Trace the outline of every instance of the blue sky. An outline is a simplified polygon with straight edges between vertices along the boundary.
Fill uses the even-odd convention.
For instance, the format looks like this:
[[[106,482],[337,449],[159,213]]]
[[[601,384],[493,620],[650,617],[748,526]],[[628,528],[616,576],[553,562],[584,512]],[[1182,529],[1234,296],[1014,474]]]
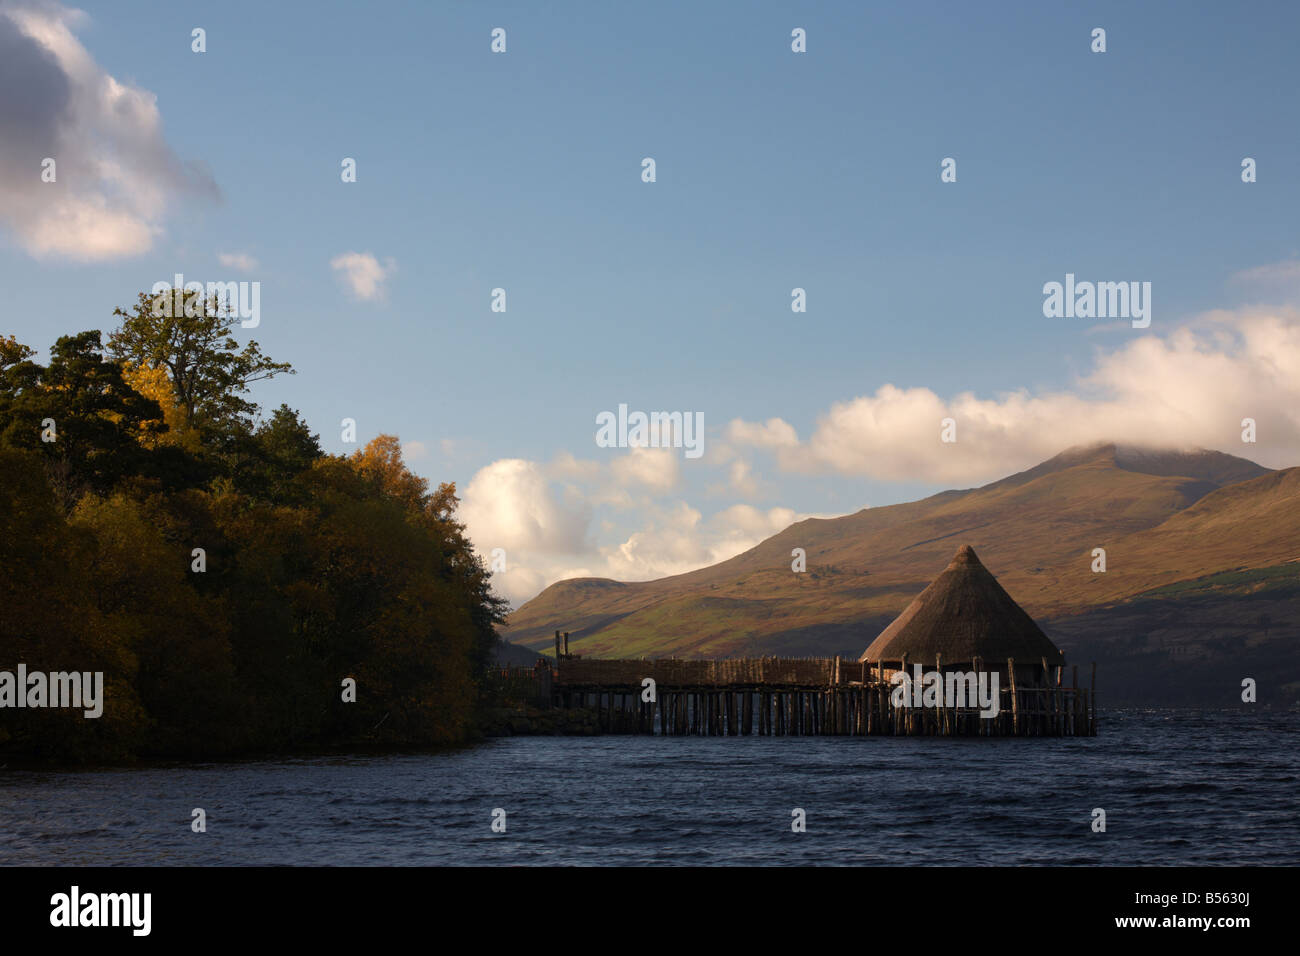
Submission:
[[[1283,383],[1259,388],[1261,353],[1294,347],[1300,140],[1295,109],[1300,8],[1293,4],[856,4],[135,3],[84,4],[84,18],[54,6],[0,5],[64,24],[104,76],[155,97],[162,142],[148,162],[200,162],[219,192],[168,186],[163,209],[135,208],[152,231],[147,247],[91,257],[39,247],[41,209],[0,207],[0,281],[7,293],[7,332],[42,350],[65,331],[113,325],[110,312],[162,279],[260,281],[260,344],[299,372],[258,388],[256,400],[299,408],[331,451],[344,452],[338,421],[355,417],[360,439],[398,433],[417,472],[461,487],[476,544],[512,555],[516,601],[563,574],[651,577],[722,558],[802,515],[840,513],[984,481],[1032,464],[1076,439],[1152,437],[1219,447],[1275,466],[1295,463],[1300,428]],[[595,447],[595,415],[618,408],[702,411],[707,433],[704,458]],[[1043,285],[1070,272],[1082,279],[1151,282],[1153,326],[1043,317]],[[1203,373],[1225,383],[1222,417],[1191,415],[1174,382]],[[372,298],[358,297],[330,262],[349,252],[368,255],[389,272]],[[1274,424],[1259,447],[1234,446],[1242,406]],[[57,141],[103,162],[114,149],[82,127]],[[940,416],[957,418],[960,451],[936,447]],[[111,204],[162,166],[126,179],[100,191]],[[0,117],[34,93],[8,80]],[[6,198],[39,190],[7,173]],[[341,158],[357,159],[358,182],[340,182]],[[791,288],[807,290],[808,312],[791,313]],[[507,30],[507,53],[489,51],[492,28]],[[1258,182],[1241,182],[1242,157],[1258,161]],[[957,160],[957,182],[940,183],[942,158]],[[506,289],[507,312],[489,311],[492,288]],[[807,53],[791,52],[792,28],[807,30]],[[191,52],[191,28],[206,29],[207,52]],[[657,182],[641,182],[641,158],[655,158]],[[1107,52],[1090,51],[1092,28],[1106,29]],[[243,270],[222,264],[220,255],[246,257]],[[728,427],[777,419],[785,428]]]

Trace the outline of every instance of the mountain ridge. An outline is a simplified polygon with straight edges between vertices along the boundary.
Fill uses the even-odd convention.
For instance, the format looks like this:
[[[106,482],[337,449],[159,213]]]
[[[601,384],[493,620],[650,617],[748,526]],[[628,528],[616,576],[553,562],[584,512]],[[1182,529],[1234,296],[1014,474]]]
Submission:
[[[1016,600],[1039,621],[1068,620],[1066,643],[1090,640],[1085,618],[1165,588],[1242,568],[1252,573],[1300,561],[1300,468],[1272,470],[1245,459],[1215,451],[1163,449],[1105,442],[1070,448],[1036,466],[976,488],[941,492],[916,501],[865,509],[835,518],[805,519],[719,564],[652,581],[629,582],[587,577],[556,582],[511,615],[508,639],[545,652],[556,629],[569,631],[572,651],[599,657],[858,654],[944,568],[957,545],[970,544]],[[790,565],[793,547],[806,549],[807,573],[795,574]],[[1106,549],[1107,572],[1093,572],[1094,548]]]

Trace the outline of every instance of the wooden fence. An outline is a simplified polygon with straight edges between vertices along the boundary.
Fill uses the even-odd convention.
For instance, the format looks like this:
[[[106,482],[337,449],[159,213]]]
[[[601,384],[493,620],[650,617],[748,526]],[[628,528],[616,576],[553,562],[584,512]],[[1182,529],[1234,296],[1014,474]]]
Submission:
[[[1042,663],[1031,678],[1010,659],[1005,669],[987,670],[983,661],[972,662],[970,670],[985,674],[991,705],[992,673],[999,674],[996,714],[986,714],[965,694],[946,695],[950,678],[958,668],[937,662],[922,673],[941,675],[941,694],[925,694],[922,680],[919,707],[913,694],[899,695],[891,679],[898,668],[841,659],[626,660],[592,660],[560,656],[552,684],[555,706],[597,710],[600,727],[608,732],[677,735],[810,735],[1093,736],[1097,731],[1095,664],[1090,688],[1079,688],[1077,666],[1071,668],[1071,685],[1064,686],[1064,667]],[[953,679],[954,691],[967,686]]]

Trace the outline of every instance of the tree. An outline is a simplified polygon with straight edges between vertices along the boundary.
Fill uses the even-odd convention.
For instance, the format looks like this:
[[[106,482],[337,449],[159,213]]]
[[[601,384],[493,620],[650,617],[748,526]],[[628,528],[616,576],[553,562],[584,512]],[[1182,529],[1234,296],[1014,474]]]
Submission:
[[[201,292],[170,289],[157,295],[141,293],[132,312],[117,308],[114,313],[122,318],[122,327],[110,335],[108,349],[113,356],[132,365],[166,369],[178,402],[188,421],[198,426],[230,423],[232,419],[250,419],[258,407],[243,397],[253,383],[284,373],[295,374],[290,364],[276,362],[263,355],[257,342],[251,341],[241,349],[232,332],[236,318],[213,297],[205,299]]]
[[[430,485],[405,466],[397,437],[381,436],[352,457],[327,455],[299,412],[283,404],[257,425],[248,384],[290,369],[229,337],[230,322],[190,295],[191,313],[155,314],[146,299],[113,338],[114,359],[105,356],[97,330],[59,338],[45,367],[14,337],[0,337],[0,659],[39,661],[44,669],[103,671],[106,689],[103,719],[25,709],[0,721],[0,765],[9,753],[56,759],[217,755],[359,742],[403,745],[456,742],[472,734],[482,675],[504,607],[457,519],[455,484]],[[341,700],[340,681],[354,676],[363,690],[355,703]]]
[[[124,380],[121,365],[102,356],[101,332],[92,330],[57,339],[47,368],[30,360],[31,350],[6,342],[4,371],[0,375],[0,443],[41,452],[53,490],[66,509],[87,492],[107,493],[119,479],[151,470],[148,452],[139,439],[166,430],[159,404],[139,394]]]
[[[277,501],[298,500],[298,492],[292,488],[296,478],[312,466],[323,454],[319,444],[319,436],[313,433],[297,411],[282,403],[258,428],[253,436],[258,450],[258,462],[251,468],[255,473],[246,484],[251,485],[254,491]]]
[[[33,349],[17,341],[16,337],[11,336],[0,336],[0,377],[6,374],[9,369],[25,361],[35,354]]]
[[[97,579],[103,569],[92,537],[71,526],[52,496],[39,453],[0,446],[0,652],[1,668],[11,670],[22,661],[35,671],[103,672],[102,717],[86,720],[78,709],[6,709],[0,719],[0,766],[6,762],[5,754],[15,752],[38,758],[107,760],[129,756],[143,739],[146,718],[133,689],[136,668],[134,656],[119,632],[104,619],[87,592],[86,583]]]

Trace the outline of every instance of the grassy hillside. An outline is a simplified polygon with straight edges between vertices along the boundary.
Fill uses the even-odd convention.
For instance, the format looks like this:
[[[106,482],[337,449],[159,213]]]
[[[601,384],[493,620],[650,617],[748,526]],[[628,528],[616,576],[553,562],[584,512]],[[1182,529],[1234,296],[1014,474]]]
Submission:
[[[1105,445],[1070,450],[1036,467],[978,489],[945,492],[917,502],[865,510],[845,517],[801,521],[737,557],[708,568],[652,582],[623,583],[602,579],[579,579],[557,583],[512,614],[508,634],[512,642],[546,651],[556,628],[571,631],[570,650],[590,656],[732,656],[754,654],[857,654],[944,567],[959,544],[971,544],[1011,594],[1035,617],[1077,621],[1092,611],[1117,605],[1138,595],[1226,572],[1253,574],[1300,558],[1300,469],[1272,472],[1244,459],[1215,452],[1158,452]],[[807,551],[807,573],[792,573],[790,551],[797,546]],[[1103,575],[1091,572],[1093,548],[1106,548],[1108,569]]]
[[[1073,661],[1098,661],[1105,704],[1156,705],[1240,706],[1241,680],[1249,676],[1258,682],[1261,705],[1300,707],[1300,560],[1277,566],[1229,571],[1167,585],[1119,603],[1040,622]]]

